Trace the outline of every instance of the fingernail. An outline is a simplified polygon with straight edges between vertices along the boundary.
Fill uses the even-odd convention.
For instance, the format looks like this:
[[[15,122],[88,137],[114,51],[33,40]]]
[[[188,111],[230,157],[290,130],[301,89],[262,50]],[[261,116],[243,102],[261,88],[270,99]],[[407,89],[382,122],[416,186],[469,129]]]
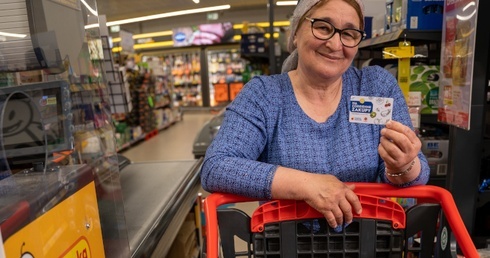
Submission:
[[[357,213],[359,216],[362,212],[362,209],[361,209],[357,211]]]
[[[344,226],[344,229],[349,225],[352,223],[350,222],[345,222],[343,228]]]
[[[338,233],[342,232],[342,227],[343,226],[339,225],[338,226],[334,228],[334,231]]]

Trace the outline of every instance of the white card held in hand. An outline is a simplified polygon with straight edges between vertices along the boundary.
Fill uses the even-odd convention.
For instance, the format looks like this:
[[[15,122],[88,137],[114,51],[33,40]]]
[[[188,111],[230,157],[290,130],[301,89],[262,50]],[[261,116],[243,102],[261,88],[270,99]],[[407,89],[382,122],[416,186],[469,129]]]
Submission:
[[[383,125],[392,119],[393,98],[388,98],[369,96],[351,96],[349,104],[349,121],[353,123],[357,123],[376,124]]]

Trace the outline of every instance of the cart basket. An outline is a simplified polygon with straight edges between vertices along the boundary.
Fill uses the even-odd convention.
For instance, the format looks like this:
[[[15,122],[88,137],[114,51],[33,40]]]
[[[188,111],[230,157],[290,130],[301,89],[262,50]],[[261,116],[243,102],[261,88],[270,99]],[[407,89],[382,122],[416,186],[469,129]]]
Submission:
[[[450,253],[449,237],[452,230],[458,246],[466,258],[479,258],[477,251],[463,222],[450,192],[440,187],[427,185],[399,188],[387,184],[373,183],[353,183],[362,206],[362,215],[354,214],[353,222],[338,232],[329,227],[323,215],[302,201],[288,200],[273,200],[260,205],[250,217],[242,211],[232,208],[218,209],[221,205],[234,203],[262,201],[232,194],[214,193],[204,199],[204,210],[206,222],[205,236],[206,243],[203,253],[205,258],[217,258],[220,244],[224,258],[235,257],[276,258],[282,257],[315,258],[413,257],[447,257]],[[417,204],[405,209],[391,198],[415,198]],[[238,237],[247,243],[247,251],[236,252],[234,246],[234,237]]]

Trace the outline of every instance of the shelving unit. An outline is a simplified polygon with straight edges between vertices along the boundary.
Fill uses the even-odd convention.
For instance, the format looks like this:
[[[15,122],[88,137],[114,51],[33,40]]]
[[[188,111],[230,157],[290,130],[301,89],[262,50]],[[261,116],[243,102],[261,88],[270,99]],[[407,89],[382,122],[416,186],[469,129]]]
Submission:
[[[478,27],[476,31],[476,44],[472,53],[479,53],[475,57],[474,65],[479,68],[474,71],[471,83],[473,86],[471,96],[471,130],[466,130],[440,123],[435,115],[422,115],[422,123],[428,124],[444,128],[448,132],[449,146],[448,175],[443,179],[434,177],[432,183],[444,187],[450,191],[453,195],[464,222],[470,234],[475,231],[481,233],[478,227],[483,225],[475,225],[475,217],[486,215],[484,210],[477,212],[475,208],[481,208],[488,200],[488,192],[479,193],[476,188],[484,176],[489,177],[488,167],[481,163],[487,158],[484,153],[488,153],[490,143],[488,139],[489,117],[488,99],[487,99],[490,70],[488,46],[490,39],[486,25],[489,20],[488,16],[478,15]],[[441,31],[424,31],[402,30],[375,38],[364,40],[359,46],[359,56],[357,60],[357,65],[370,58],[380,58],[382,48],[390,46],[396,46],[400,41],[405,39],[415,46],[422,45],[427,45],[429,54],[436,58],[429,57],[430,60],[437,60],[441,54],[440,43],[442,36]],[[490,2],[480,0],[478,7],[480,14],[484,14],[483,10],[488,10]],[[488,232],[476,237],[488,238]]]
[[[175,105],[180,107],[183,106],[202,106],[201,79],[201,74],[200,57],[199,52],[188,52],[186,53],[179,53],[165,57],[166,58],[170,59],[171,65],[171,73],[173,77],[174,93]]]
[[[396,67],[398,60],[394,59],[382,59],[382,52],[384,48],[399,46],[399,42],[408,41],[415,49],[415,53],[416,57],[411,58],[411,67],[421,63],[428,66],[439,65],[441,49],[440,47],[441,37],[441,30],[437,31],[409,30],[405,29],[386,34],[381,36],[364,40],[359,46],[359,55],[356,61],[359,67],[366,60],[376,60],[374,63],[382,65],[392,65]],[[419,114],[420,122],[420,127],[425,129],[421,131],[421,136],[430,137],[434,137],[438,139],[445,138],[449,138],[449,126],[441,123],[437,121],[437,114]],[[446,181],[446,176],[437,175],[436,171],[431,171],[431,175],[429,184],[445,187]],[[434,128],[438,129],[431,131]]]
[[[132,108],[128,93],[128,84],[123,80],[123,76],[117,65],[116,66],[113,57],[112,50],[109,44],[108,36],[101,36],[102,46],[104,59],[103,60],[103,66],[111,100],[111,111],[113,115],[116,120],[123,119],[127,113],[129,113]]]
[[[413,45],[426,44],[429,42],[440,42],[442,34],[440,30],[412,30],[404,29],[389,33],[376,37],[363,40],[359,45],[359,49],[378,49],[389,46],[397,46],[399,41],[404,40],[410,41]]]
[[[152,60],[156,58],[157,62],[153,62],[151,73],[154,78],[155,92],[153,112],[155,113],[157,130],[161,130],[169,126],[182,118],[181,110],[176,104],[174,100],[175,95],[175,91],[173,83],[173,77],[171,73],[171,69],[170,60],[162,60],[164,58],[152,57]]]
[[[209,87],[210,101],[210,106],[217,106],[221,104],[225,104],[231,101],[239,90],[243,87],[243,77],[248,62],[240,57],[240,54],[238,49],[234,47],[227,49],[226,48],[220,49],[211,49],[207,51]]]
[[[442,34],[440,30],[420,31],[422,30],[410,30],[406,29],[393,32],[376,37],[363,40],[360,44],[357,58],[355,60],[355,65],[359,67],[362,66],[365,61],[372,59],[382,60],[383,56],[382,51],[384,47],[394,47],[399,45],[399,42],[408,41],[411,45],[415,47],[415,57],[410,59],[412,64],[420,63],[424,63],[428,65],[434,65],[439,64],[441,50],[440,43]],[[391,59],[389,60],[383,60],[384,63],[397,63],[396,59]]]

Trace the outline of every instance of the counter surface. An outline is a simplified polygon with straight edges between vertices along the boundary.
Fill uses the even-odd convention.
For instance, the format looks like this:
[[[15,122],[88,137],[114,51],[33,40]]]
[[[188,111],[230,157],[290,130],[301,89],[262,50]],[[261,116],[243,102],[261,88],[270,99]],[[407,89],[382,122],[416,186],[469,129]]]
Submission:
[[[153,251],[161,238],[168,233],[166,230],[175,215],[179,209],[189,209],[189,205],[183,205],[186,196],[193,195],[197,196],[197,186],[200,182],[199,177],[199,171],[201,160],[186,161],[152,162],[131,163],[121,170],[121,185],[123,193],[126,222],[130,248],[133,257],[149,256]]]

